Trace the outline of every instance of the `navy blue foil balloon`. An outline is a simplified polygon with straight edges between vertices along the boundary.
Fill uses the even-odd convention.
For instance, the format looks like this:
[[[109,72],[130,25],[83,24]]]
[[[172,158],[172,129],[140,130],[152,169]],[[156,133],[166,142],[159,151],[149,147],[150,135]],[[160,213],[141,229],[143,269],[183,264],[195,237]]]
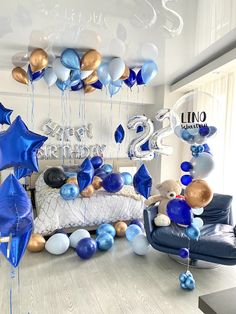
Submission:
[[[135,191],[143,196],[147,199],[150,195],[151,190],[152,186],[152,178],[149,172],[144,164],[138,169],[138,170],[133,179],[133,184]]]
[[[0,171],[9,167],[20,167],[30,169],[37,172],[39,170],[38,166],[37,153],[39,149],[44,143],[48,138],[40,135],[30,131],[22,120],[20,116],[18,116],[6,131],[0,133]]]
[[[0,124],[3,124],[1,125],[5,124],[9,125],[11,124],[10,117],[13,111],[13,110],[5,108],[2,104],[1,102],[0,105]]]
[[[17,267],[20,261],[23,256],[27,246],[32,230],[33,226],[32,207],[31,203],[26,192],[22,186],[15,177],[13,174],[8,176],[0,187],[0,231],[2,237],[7,237],[12,235],[9,258],[7,254],[8,243],[1,243],[0,247],[1,251],[8,261],[15,267]]]
[[[137,85],[143,85],[144,83],[143,78],[142,80],[141,70],[141,68],[137,74],[136,81],[137,81]]]
[[[28,72],[28,77],[31,82],[39,80],[43,77],[45,70],[46,69],[39,70],[41,71],[33,72],[32,71],[30,65],[28,65],[28,69],[27,74]]]
[[[136,74],[134,70],[130,69],[130,73],[128,78],[125,80],[124,79],[124,83],[129,87],[132,88],[136,81]]]
[[[95,82],[96,83],[91,84],[91,86],[97,89],[103,90],[102,89],[103,85],[99,80]]]
[[[94,175],[94,168],[91,162],[87,157],[82,164],[79,171],[77,175],[77,179],[80,190],[81,191],[82,191],[92,183]]]
[[[124,139],[125,135],[125,132],[123,126],[120,124],[117,128],[114,134],[114,136],[116,143],[122,143]]]
[[[34,172],[31,169],[19,167],[14,167],[14,173],[17,179],[20,179],[27,176],[29,176]]]

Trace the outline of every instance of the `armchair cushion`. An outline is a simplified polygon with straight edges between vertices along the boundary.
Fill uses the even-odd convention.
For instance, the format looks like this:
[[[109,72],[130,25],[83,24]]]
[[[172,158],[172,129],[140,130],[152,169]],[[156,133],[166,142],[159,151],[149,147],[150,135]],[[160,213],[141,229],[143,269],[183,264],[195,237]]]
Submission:
[[[205,224],[201,229],[201,235],[198,241],[194,240],[190,240],[190,247],[191,253],[196,254],[207,256],[213,256],[219,258],[232,259],[236,259],[236,238],[234,232],[234,227],[230,225],[220,224]],[[158,245],[172,249],[179,249],[183,247],[188,247],[188,239],[184,232],[184,228],[172,223],[171,225],[167,227],[157,228],[153,229],[151,236],[153,242],[158,243]]]

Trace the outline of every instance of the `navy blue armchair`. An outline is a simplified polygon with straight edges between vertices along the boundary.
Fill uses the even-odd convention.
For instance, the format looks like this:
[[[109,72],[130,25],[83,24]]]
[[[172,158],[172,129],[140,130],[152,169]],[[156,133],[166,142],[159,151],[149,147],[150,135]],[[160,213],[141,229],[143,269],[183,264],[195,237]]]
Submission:
[[[194,240],[190,240],[190,259],[195,260],[201,260],[213,263],[228,265],[236,265],[236,229],[234,225],[231,205],[232,201],[232,196],[219,194],[214,194],[213,199],[209,205],[205,207],[203,214],[200,217],[204,220],[204,225],[201,229],[201,235],[198,241]],[[174,223],[167,227],[155,227],[154,220],[158,211],[158,206],[150,206],[144,210],[144,221],[145,229],[148,240],[154,249],[170,254],[175,255],[179,255],[179,248],[188,247],[189,240],[185,234],[185,228],[179,226]]]

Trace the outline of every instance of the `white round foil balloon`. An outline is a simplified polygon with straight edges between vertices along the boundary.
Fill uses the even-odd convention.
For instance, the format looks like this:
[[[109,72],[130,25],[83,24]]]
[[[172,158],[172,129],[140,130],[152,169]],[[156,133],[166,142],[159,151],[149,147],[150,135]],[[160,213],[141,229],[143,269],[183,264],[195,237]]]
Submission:
[[[58,234],[55,234],[48,239],[46,243],[45,248],[48,252],[54,255],[60,255],[64,253],[68,250],[70,243],[69,239],[67,235],[60,233],[56,233]]]
[[[119,79],[123,74],[125,70],[125,64],[124,62],[121,58],[117,57],[118,58],[113,58],[109,63],[109,65],[108,70],[112,80],[115,81]]]
[[[72,248],[76,248],[77,245],[80,240],[84,238],[88,238],[90,237],[90,233],[86,230],[84,229],[80,229],[75,231],[70,235],[69,239],[70,241],[70,245]]]

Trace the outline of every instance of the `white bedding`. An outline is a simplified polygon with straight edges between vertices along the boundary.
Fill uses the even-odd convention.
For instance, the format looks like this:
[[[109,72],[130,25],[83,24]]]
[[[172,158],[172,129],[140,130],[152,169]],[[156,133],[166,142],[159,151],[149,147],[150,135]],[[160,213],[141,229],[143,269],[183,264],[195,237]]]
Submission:
[[[125,186],[119,193],[115,194],[108,193],[103,190],[96,191],[92,197],[88,198],[79,197],[71,201],[66,201],[59,195],[59,189],[52,189],[46,185],[43,179],[43,174],[41,174],[38,179],[35,186],[36,192],[36,208],[38,215],[35,220],[35,232],[43,235],[47,235],[60,228],[95,226],[104,223],[115,222],[119,220],[128,220],[136,218],[143,218],[144,199],[135,193],[133,187],[129,186]]]

